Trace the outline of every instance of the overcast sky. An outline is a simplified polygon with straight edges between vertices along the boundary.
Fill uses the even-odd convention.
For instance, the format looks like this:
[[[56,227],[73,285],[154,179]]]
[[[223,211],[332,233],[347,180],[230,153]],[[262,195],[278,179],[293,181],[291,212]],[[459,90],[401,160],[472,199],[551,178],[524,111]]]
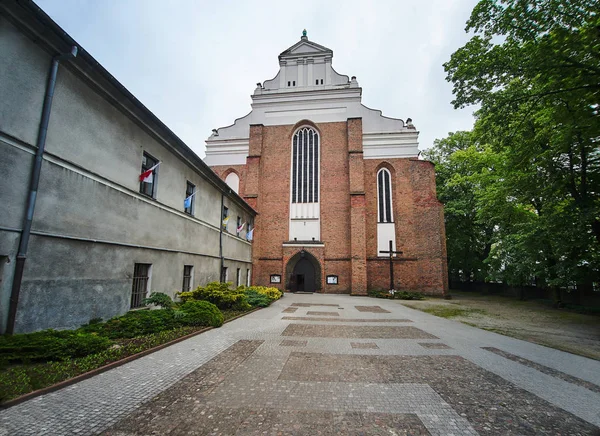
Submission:
[[[161,0],[36,0],[37,4],[147,107],[203,158],[205,154],[205,140],[214,128],[226,126],[250,111],[251,95],[257,83],[274,77],[278,71],[278,54],[297,42],[303,29],[307,29],[308,39],[334,50],[333,66],[339,74],[356,75],[363,92],[363,105],[382,110],[384,115],[404,119],[410,117],[420,132],[420,149],[429,148],[435,139],[447,136],[448,132],[471,129],[473,109],[453,110],[451,84],[446,82],[442,64],[469,39],[463,29],[476,0],[370,1],[302,1],[264,0],[260,2],[239,1]]]

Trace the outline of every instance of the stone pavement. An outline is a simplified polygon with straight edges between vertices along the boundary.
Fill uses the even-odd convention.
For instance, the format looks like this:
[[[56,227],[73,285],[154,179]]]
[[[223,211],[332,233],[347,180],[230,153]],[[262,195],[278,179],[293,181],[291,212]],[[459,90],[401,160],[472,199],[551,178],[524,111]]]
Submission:
[[[129,435],[279,434],[316,435],[322,434],[451,435],[598,435],[600,423],[600,362],[477,329],[407,308],[396,301],[346,296],[288,294],[270,307],[67,388],[0,411],[0,435],[84,434]]]

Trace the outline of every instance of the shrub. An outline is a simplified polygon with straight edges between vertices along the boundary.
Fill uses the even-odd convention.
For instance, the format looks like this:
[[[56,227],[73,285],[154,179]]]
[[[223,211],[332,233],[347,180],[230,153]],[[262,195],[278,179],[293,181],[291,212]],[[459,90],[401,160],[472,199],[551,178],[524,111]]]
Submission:
[[[161,310],[142,310],[129,312],[122,316],[113,318],[104,323],[98,333],[109,338],[131,338],[135,337],[172,329],[182,325],[175,317],[172,310],[159,309]]]
[[[247,288],[244,292],[247,297],[247,300],[250,305],[254,307],[267,307],[271,304],[272,300],[266,295],[258,292],[249,288]]]
[[[215,305],[207,301],[187,301],[179,306],[179,312],[183,312],[184,315],[177,319],[186,325],[197,326],[206,326],[219,327],[223,324],[224,320],[223,314],[221,312]]]
[[[167,309],[172,308],[173,304],[171,297],[164,293],[158,292],[153,292],[149,297],[144,299],[144,304],[149,305],[151,304],[157,306]]]
[[[222,310],[226,310],[230,309],[237,310],[246,310],[250,308],[250,306],[247,301],[247,298],[243,291],[236,289],[230,289],[231,283],[210,282],[206,286],[197,288],[193,291],[180,293],[179,296],[184,303],[188,301],[196,301],[203,300],[212,303]]]
[[[267,296],[271,302],[277,300],[283,296],[283,293],[278,289],[274,287],[256,286],[251,286],[244,289],[246,291],[252,291]]]
[[[18,362],[27,363],[33,361],[45,361],[60,360],[75,357],[80,357],[99,352],[108,348],[112,343],[108,338],[80,331],[63,331],[47,330],[39,332],[0,337],[0,363],[13,363]]]

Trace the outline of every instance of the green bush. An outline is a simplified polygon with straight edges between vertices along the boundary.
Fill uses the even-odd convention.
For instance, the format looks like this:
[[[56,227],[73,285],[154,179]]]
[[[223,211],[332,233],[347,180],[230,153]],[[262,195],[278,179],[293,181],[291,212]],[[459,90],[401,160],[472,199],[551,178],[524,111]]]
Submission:
[[[247,297],[247,300],[250,305],[254,307],[267,307],[271,304],[271,300],[268,296],[251,289],[247,288],[244,292]]]
[[[144,304],[149,305],[153,305],[168,309],[172,308],[173,304],[171,297],[164,293],[158,292],[153,292],[149,297],[144,299]]]
[[[210,282],[206,286],[197,288],[193,291],[180,293],[179,296],[184,303],[188,301],[207,301],[215,305],[222,310],[248,310],[251,306],[247,303],[247,298],[243,291],[236,289],[230,289],[231,283]]]
[[[271,302],[275,301],[281,298],[283,294],[280,290],[274,287],[256,286],[251,286],[249,287],[243,287],[243,289],[246,293],[249,291],[255,292],[267,296]]]
[[[224,320],[223,314],[221,312],[215,305],[207,301],[187,301],[179,306],[179,312],[183,312],[185,314],[177,319],[186,325],[195,326],[206,326],[219,327],[223,324]]]
[[[46,331],[8,336],[0,336],[0,363],[8,363],[59,360],[76,357],[80,357],[99,352],[108,348],[112,343],[108,338],[85,332],[77,331],[64,331],[46,330]]]
[[[119,338],[131,338],[172,329],[181,326],[182,323],[176,320],[172,310],[160,309],[156,310],[142,310],[129,312],[123,316],[112,318],[105,323],[100,325],[99,330],[96,325],[89,326],[89,328],[94,328],[99,334],[112,339]],[[88,326],[81,328],[87,330]]]

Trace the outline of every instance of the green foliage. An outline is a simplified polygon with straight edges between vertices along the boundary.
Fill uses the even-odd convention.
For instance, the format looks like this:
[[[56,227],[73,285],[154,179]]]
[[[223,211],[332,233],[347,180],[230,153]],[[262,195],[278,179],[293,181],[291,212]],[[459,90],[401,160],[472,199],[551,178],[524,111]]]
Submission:
[[[390,299],[409,300],[422,300],[426,297],[421,293],[405,291],[397,291],[392,294],[386,290],[368,290],[367,293],[370,297]]]
[[[180,297],[183,302],[204,300],[212,303],[220,309],[225,310],[229,309],[236,310],[246,310],[250,308],[250,306],[247,301],[247,298],[243,291],[239,289],[231,289],[231,283],[210,282],[206,286],[197,288],[193,291],[189,292],[183,292],[179,294]]]
[[[144,299],[144,305],[153,305],[168,309],[172,308],[173,304],[171,297],[164,293],[158,292],[153,292],[149,297]]]
[[[187,301],[179,306],[179,311],[184,313],[184,316],[177,318],[186,325],[195,326],[205,326],[220,327],[224,321],[223,315],[219,309],[213,304],[207,301]]]
[[[274,287],[258,286],[251,286],[249,287],[242,287],[245,292],[256,292],[260,294],[264,295],[272,302],[277,300],[281,298],[283,294],[280,290]]]
[[[113,362],[138,353],[197,331],[199,327],[183,327],[125,341],[120,348],[111,348],[82,357],[50,362],[15,366],[0,371],[0,402],[8,400],[35,390],[43,388],[103,366]]]
[[[88,333],[76,331],[64,331],[46,330],[46,331],[8,336],[0,336],[0,362],[5,364],[17,362],[46,361],[58,360],[83,356],[104,350],[111,345],[111,341],[107,338]]]
[[[426,156],[436,163],[438,193],[445,206],[449,271],[451,278],[461,280],[493,280],[515,285],[536,284],[553,287],[591,287],[591,283],[600,281],[600,156],[598,144],[600,133],[598,97],[600,90],[600,16],[597,12],[597,2],[582,0],[576,1],[542,0],[535,2],[520,0],[483,0],[474,9],[466,29],[475,33],[466,45],[455,52],[445,66],[448,80],[454,83],[455,107],[480,104],[473,132],[457,132],[436,143]]]
[[[244,292],[247,297],[247,300],[250,305],[254,307],[268,307],[271,303],[272,300],[266,295],[258,292],[254,290],[247,288]]]
[[[175,319],[173,311],[162,309],[156,310],[144,310],[132,311],[122,316],[113,318],[103,324],[83,327],[82,330],[87,330],[92,329],[100,335],[113,339],[120,338],[131,338],[173,329],[182,325],[180,321]]]

